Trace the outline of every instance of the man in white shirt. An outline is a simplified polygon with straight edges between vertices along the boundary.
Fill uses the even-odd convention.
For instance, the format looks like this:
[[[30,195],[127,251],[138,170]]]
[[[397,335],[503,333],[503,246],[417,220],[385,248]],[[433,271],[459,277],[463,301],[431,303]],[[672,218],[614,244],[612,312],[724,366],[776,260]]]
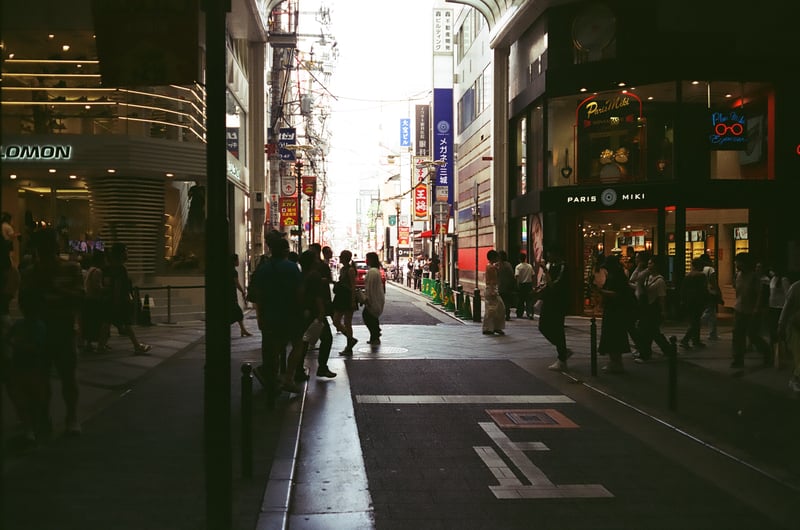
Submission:
[[[533,302],[532,298],[533,286],[533,266],[528,262],[526,253],[520,253],[519,257],[520,261],[515,268],[515,277],[518,287],[519,300],[516,311],[517,318],[522,318],[526,312],[529,319],[533,319]]]

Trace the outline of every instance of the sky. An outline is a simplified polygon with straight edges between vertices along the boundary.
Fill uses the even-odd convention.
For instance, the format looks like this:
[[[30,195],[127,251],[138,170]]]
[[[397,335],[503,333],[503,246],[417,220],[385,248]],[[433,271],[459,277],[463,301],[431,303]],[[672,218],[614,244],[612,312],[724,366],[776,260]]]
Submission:
[[[373,0],[369,2],[358,2],[351,0],[328,0],[326,4],[331,8],[331,32],[336,39],[339,55],[328,89],[337,99],[332,101],[329,126],[332,133],[327,169],[330,196],[326,209],[327,215],[345,226],[354,226],[357,191],[364,188],[378,189],[383,181],[398,171],[398,167],[386,164],[386,156],[400,151],[400,118],[413,118],[414,105],[429,102],[432,85],[431,35],[433,0]]]

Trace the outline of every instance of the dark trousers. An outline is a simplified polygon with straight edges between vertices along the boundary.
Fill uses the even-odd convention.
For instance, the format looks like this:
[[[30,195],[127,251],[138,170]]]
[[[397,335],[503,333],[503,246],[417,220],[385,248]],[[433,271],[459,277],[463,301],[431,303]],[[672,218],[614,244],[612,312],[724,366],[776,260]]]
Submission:
[[[323,325],[319,340],[320,340],[318,355],[318,368],[326,367],[329,359],[332,347],[333,337],[331,328],[327,316],[322,319]]]
[[[515,298],[515,294],[512,290],[511,292],[503,292],[499,294],[505,306],[505,320],[510,320],[511,306],[516,306]]]
[[[542,307],[539,323],[539,329],[543,336],[552,344],[556,347],[559,361],[567,361],[567,350],[565,334],[565,317],[566,313],[564,309],[546,301],[544,301]],[[547,306],[552,304],[552,308]]]
[[[368,329],[370,334],[370,341],[377,340],[379,339],[381,333],[381,329],[379,323],[379,318],[370,313],[366,306],[365,306],[362,312],[362,316],[364,323]]]
[[[521,283],[519,286],[519,299],[517,305],[516,314],[518,318],[522,318],[525,312],[529,317],[533,317],[533,283]]]
[[[661,315],[658,303],[654,303],[640,306],[641,314],[634,333],[634,341],[642,358],[645,359],[652,357],[652,343],[655,342],[659,347],[664,355],[668,355],[671,349],[671,345],[660,329],[661,321]]]
[[[736,312],[734,317],[733,340],[733,349],[734,361],[738,363],[743,362],[746,346],[747,338],[762,356],[765,363],[769,362],[770,354],[770,348],[766,341],[760,334],[760,326],[761,322],[759,314],[747,314],[740,312]]]
[[[705,309],[705,306],[697,306],[693,307],[687,307],[687,317],[689,325],[685,334],[681,341],[682,343],[687,344],[691,341],[695,345],[701,343],[700,335],[701,321],[701,317]]]

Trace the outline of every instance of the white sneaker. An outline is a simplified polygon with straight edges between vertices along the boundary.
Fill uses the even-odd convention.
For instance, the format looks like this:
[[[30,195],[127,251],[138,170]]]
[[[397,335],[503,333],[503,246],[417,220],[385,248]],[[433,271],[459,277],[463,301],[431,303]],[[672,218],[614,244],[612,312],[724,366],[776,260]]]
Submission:
[[[557,371],[567,371],[567,366],[566,362],[560,360],[556,360],[555,362],[548,366],[548,370]]]

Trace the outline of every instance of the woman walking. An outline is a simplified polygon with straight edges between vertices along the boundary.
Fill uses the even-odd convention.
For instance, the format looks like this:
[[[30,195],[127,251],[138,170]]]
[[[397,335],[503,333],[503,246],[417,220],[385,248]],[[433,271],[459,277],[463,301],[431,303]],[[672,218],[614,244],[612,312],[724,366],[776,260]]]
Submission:
[[[370,335],[369,344],[374,346],[380,344],[380,338],[381,332],[379,318],[383,311],[385,303],[385,298],[384,287],[381,278],[379,257],[377,253],[373,252],[366,253],[366,261],[369,269],[365,278],[365,292],[366,300],[362,314],[363,320],[369,331]]]
[[[622,361],[622,354],[630,352],[628,333],[636,304],[635,296],[617,256],[611,255],[605,259],[605,267],[607,271],[607,276],[604,283],[599,289],[602,296],[603,313],[598,353],[609,355],[609,362],[602,370],[609,373],[624,373],[624,367]]]
[[[246,295],[239,279],[238,267],[240,263],[238,254],[232,254],[232,263],[233,267],[232,274],[232,288],[231,323],[238,323],[240,331],[241,337],[246,337],[252,335],[246,328],[243,322],[244,318],[243,310],[239,304],[238,298],[238,294],[240,291],[244,299]]]
[[[334,286],[334,297],[333,304],[334,308],[333,321],[334,327],[346,337],[347,341],[345,349],[341,351],[340,355],[348,356],[353,354],[352,348],[359,341],[353,337],[352,318],[356,308],[355,287],[356,270],[352,261],[352,253],[348,250],[342,250],[339,258],[341,266],[339,273],[339,279]]]
[[[503,301],[499,294],[498,285],[499,269],[500,265],[499,260],[499,253],[495,250],[488,250],[487,255],[488,262],[485,273],[485,283],[486,281],[485,293],[486,309],[482,326],[483,335],[504,335],[505,319],[506,308]]]

